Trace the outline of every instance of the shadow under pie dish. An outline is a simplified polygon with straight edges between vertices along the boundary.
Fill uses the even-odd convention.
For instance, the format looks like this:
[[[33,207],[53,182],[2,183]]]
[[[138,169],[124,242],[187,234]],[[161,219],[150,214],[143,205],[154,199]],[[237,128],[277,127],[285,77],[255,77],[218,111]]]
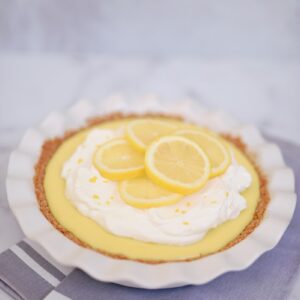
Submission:
[[[260,227],[268,213],[268,206],[272,193],[269,188],[273,183],[257,155],[253,152],[245,140],[245,136],[229,131],[221,133],[205,124],[199,124],[183,115],[158,112],[149,114],[141,112],[132,114],[127,113],[109,114],[91,119],[86,125],[70,131],[66,131],[44,141],[35,168],[34,187],[40,210],[57,230],[82,248],[91,249],[98,255],[105,255],[118,260],[124,259],[146,263],[159,267],[161,263],[174,262],[201,261],[230,251],[249,239]],[[103,152],[101,158],[111,168],[108,172],[97,160],[97,154]],[[128,163],[142,165],[142,170],[133,173]],[[163,162],[157,165],[148,163],[155,159],[154,151],[157,150],[158,162],[163,156]],[[131,124],[139,122],[147,127],[136,128],[130,133]],[[125,141],[125,147],[112,146],[111,141]],[[218,161],[219,156],[225,148],[225,157]],[[200,181],[190,189],[192,183],[196,182],[201,177]],[[129,156],[140,157],[139,162]],[[205,169],[209,160],[209,172]],[[168,167],[163,163],[168,159]],[[105,148],[109,149],[105,152],[100,149]],[[185,170],[191,170],[194,176]],[[200,166],[194,169],[193,164]]]

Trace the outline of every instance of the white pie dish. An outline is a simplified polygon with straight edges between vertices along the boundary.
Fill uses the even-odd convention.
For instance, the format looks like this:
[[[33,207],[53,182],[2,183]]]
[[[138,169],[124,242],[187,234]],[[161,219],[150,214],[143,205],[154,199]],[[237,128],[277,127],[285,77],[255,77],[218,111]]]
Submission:
[[[203,284],[229,271],[240,270],[247,268],[262,254],[271,249],[277,244],[287,227],[292,217],[296,203],[293,172],[285,165],[279,148],[263,139],[258,130],[252,126],[244,126],[236,122],[226,115],[219,112],[210,112],[197,105],[194,101],[188,100],[177,102],[164,102],[163,104],[152,97],[141,98],[137,101],[126,101],[121,97],[110,97],[96,106],[85,100],[77,103],[64,113],[53,112],[40,125],[27,131],[18,147],[10,156],[7,180],[7,193],[10,206],[26,236],[44,247],[52,257],[62,264],[80,268],[96,279],[136,287],[154,289],[181,286],[189,284]],[[206,126],[217,131],[240,136],[257,160],[258,164],[269,179],[269,189],[271,200],[263,220],[259,226],[246,239],[230,249],[201,259],[190,262],[167,263],[154,265],[125,260],[114,259],[80,246],[68,239],[53,227],[43,215],[39,209],[34,190],[33,180],[35,164],[39,157],[41,147],[44,141],[49,138],[62,135],[66,130],[83,125],[86,119],[95,115],[103,115],[114,111],[131,112],[163,112],[171,114],[178,114],[189,120]]]

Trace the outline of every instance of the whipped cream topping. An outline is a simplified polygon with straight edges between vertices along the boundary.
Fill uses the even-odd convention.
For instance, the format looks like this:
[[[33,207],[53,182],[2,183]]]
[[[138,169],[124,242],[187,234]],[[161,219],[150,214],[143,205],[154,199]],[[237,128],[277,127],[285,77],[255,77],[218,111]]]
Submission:
[[[232,162],[224,174],[208,181],[204,188],[193,194],[186,196],[175,205],[146,209],[134,208],[123,201],[119,195],[117,182],[111,181],[104,178],[93,165],[93,155],[98,146],[111,139],[123,136],[123,129],[115,130],[94,129],[88,135],[86,139],[76,150],[63,167],[61,175],[66,181],[66,196],[81,213],[97,222],[107,231],[119,236],[132,238],[143,241],[163,244],[184,245],[193,243],[202,239],[209,230],[229,220],[237,217],[247,206],[246,201],[240,193],[250,186],[252,179],[250,174],[243,166],[239,165],[232,154]]]

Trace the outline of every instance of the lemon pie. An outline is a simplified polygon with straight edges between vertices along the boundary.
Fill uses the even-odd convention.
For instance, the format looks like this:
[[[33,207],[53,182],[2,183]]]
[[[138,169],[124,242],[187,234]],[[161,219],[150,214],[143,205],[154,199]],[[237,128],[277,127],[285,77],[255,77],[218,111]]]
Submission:
[[[78,244],[114,258],[121,258],[151,263],[194,260],[226,249],[233,246],[248,236],[259,225],[269,200],[266,180],[240,138],[221,135],[174,116],[150,115],[123,115],[119,114],[96,118],[89,122],[87,126],[45,142],[39,160],[36,165],[35,188],[41,211],[57,230]]]

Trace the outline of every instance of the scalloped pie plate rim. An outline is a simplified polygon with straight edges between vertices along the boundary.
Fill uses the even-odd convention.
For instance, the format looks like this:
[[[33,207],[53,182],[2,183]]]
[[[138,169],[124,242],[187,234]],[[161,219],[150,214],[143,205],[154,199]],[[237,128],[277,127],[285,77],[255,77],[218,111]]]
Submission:
[[[204,284],[227,272],[246,269],[262,254],[276,246],[290,223],[296,205],[295,182],[293,171],[286,166],[279,147],[265,140],[254,126],[240,124],[222,112],[211,112],[198,105],[196,101],[188,99],[176,102],[160,101],[154,96],[146,96],[135,101],[126,100],[120,95],[113,95],[97,103],[91,103],[87,100],[82,100],[76,103],[65,112],[53,112],[40,124],[33,128],[27,130],[17,148],[10,155],[6,185],[9,204],[23,231],[26,236],[43,247],[57,261],[63,265],[79,268],[97,280],[117,283],[126,286],[153,289],[177,287],[192,284]],[[52,226],[40,211],[34,190],[33,180],[35,164],[39,158],[41,146],[46,139],[61,135],[68,129],[77,128],[85,122],[89,117],[111,113],[116,111],[137,113],[148,112],[156,112],[181,115],[188,121],[192,121],[210,128],[218,132],[230,133],[239,136],[254,155],[260,167],[268,179],[269,183],[268,187],[271,199],[261,224],[247,238],[228,250],[189,262],[175,262],[152,265],[128,260],[114,259],[78,245],[66,237]]]

